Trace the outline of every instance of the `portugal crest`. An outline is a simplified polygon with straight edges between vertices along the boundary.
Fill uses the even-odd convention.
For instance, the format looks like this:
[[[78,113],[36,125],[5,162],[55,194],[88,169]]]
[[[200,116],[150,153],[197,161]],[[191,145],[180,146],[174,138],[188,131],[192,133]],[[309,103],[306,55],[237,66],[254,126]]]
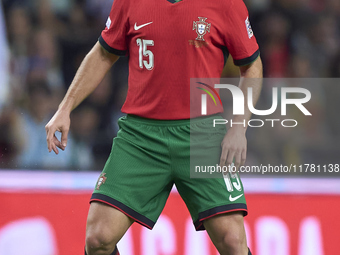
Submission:
[[[197,36],[196,40],[205,41],[204,39],[204,35],[208,32],[210,33],[210,31],[211,23],[208,23],[204,21],[208,18],[200,17],[198,17],[199,21],[194,21],[193,24],[193,30],[196,30]]]
[[[97,190],[99,190],[100,186],[105,183],[105,182],[107,178],[105,175],[106,175],[106,173],[102,173],[99,177],[97,182],[96,189]]]

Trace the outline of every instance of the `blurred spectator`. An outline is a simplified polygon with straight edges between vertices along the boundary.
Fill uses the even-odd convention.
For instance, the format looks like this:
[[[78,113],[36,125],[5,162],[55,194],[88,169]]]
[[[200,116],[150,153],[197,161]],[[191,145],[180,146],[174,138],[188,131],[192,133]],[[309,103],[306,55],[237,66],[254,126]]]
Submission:
[[[13,102],[19,101],[23,97],[26,78],[28,72],[29,66],[29,47],[32,29],[32,25],[30,16],[27,9],[23,7],[15,6],[10,9],[7,15],[8,25],[8,35],[11,54],[11,94]]]
[[[330,77],[335,77],[333,78],[338,77],[339,79],[340,75],[340,48],[338,54],[333,57],[332,61],[331,61],[329,69],[329,73]]]
[[[67,153],[71,155],[71,163],[70,165],[72,168],[89,170],[94,169],[95,163],[92,151],[92,146],[95,140],[102,136],[98,136],[99,117],[97,113],[94,108],[90,107],[84,104],[75,109],[72,114],[72,118],[71,133],[73,136],[69,137],[68,142],[67,149]],[[70,144],[71,141],[71,147]]]
[[[1,113],[2,108],[8,99],[9,95],[9,55],[6,35],[5,20],[3,14],[1,0],[0,2],[0,57],[1,55],[0,62],[0,78],[1,76],[0,83],[0,115]]]
[[[290,25],[287,19],[280,14],[273,12],[266,16],[261,26],[264,30],[263,34],[265,39],[262,46],[266,48],[262,55],[262,59],[266,66],[266,77],[282,77],[286,76],[287,72],[287,68],[289,57],[289,33]]]
[[[64,94],[64,90],[63,77],[60,66],[60,57],[59,51],[56,40],[50,32],[46,30],[38,30],[33,33],[32,44],[30,49],[29,68],[29,73],[27,79],[30,80],[42,79],[48,81],[48,86],[55,92]]]
[[[44,127],[50,116],[51,108],[50,102],[52,97],[51,91],[45,81],[33,81],[27,85],[27,97],[25,101],[23,109],[18,110],[17,118],[18,118],[16,130],[20,132],[16,136],[15,142],[20,144],[20,151],[17,157],[17,168],[24,168],[34,169],[38,168],[49,167],[55,168],[55,165],[66,167],[69,155],[61,153],[58,158],[52,154],[48,154],[44,145],[46,141],[44,131]]]
[[[91,142],[92,147],[93,145],[93,152],[96,164],[99,168],[103,166],[105,162],[108,157],[111,150],[112,140],[115,136],[111,119],[112,119],[113,103],[114,96],[113,91],[112,81],[112,77],[109,73],[104,79],[98,87],[94,91],[86,101],[85,104],[87,104],[97,116],[95,130],[92,135],[93,136]],[[96,133],[100,133],[100,136],[95,136]]]
[[[5,107],[1,113],[0,111],[0,168],[11,168],[15,167],[15,158],[19,150],[19,145],[16,140],[18,139],[17,134],[21,135],[20,129],[18,121],[16,109],[9,107]]]
[[[336,54],[339,48],[339,33],[337,25],[337,21],[334,16],[324,15],[316,16],[310,27],[303,33],[300,31],[294,35],[293,42],[293,48],[295,52],[309,60],[310,64],[311,72],[311,77],[326,77],[331,58]]]
[[[39,169],[90,169],[94,166],[91,161],[92,157],[90,151],[86,145],[86,141],[81,143],[82,139],[76,139],[70,131],[67,149],[67,153],[60,150],[59,155],[52,153],[48,153],[46,146],[45,126],[51,116],[52,105],[50,103],[53,97],[49,88],[45,81],[41,80],[38,80],[29,82],[27,89],[28,91],[24,109],[20,110],[17,123],[19,126],[15,129],[21,133],[16,134],[15,141],[20,144],[20,150],[16,160],[18,168]],[[79,119],[75,118],[74,123],[74,127],[81,127],[82,129],[78,128],[76,132],[77,136],[87,135],[88,129],[88,124],[92,125],[95,113],[91,115],[85,115]]]
[[[51,10],[57,15],[61,16],[62,17],[67,17],[69,13],[69,12],[73,5],[75,1],[73,0],[48,0],[50,7],[51,5]]]
[[[54,36],[59,37],[64,36],[67,32],[67,28],[65,22],[57,16],[55,15],[58,13],[58,9],[52,4],[58,1],[40,0],[35,0],[33,5],[32,3],[32,11],[34,19],[35,24],[37,24],[37,28],[46,30],[53,34]],[[64,1],[60,1],[61,3]],[[59,17],[63,17],[65,16],[61,16]],[[67,13],[62,13],[65,14]]]
[[[87,11],[90,15],[95,17],[102,22],[102,24],[107,20],[108,14],[107,10],[110,10],[112,5],[112,0],[86,0],[86,9]]]
[[[329,72],[330,77],[337,78],[337,84],[335,85],[331,86],[327,86],[325,89],[326,98],[327,102],[338,102],[340,97],[340,49],[338,53],[334,58],[333,58],[330,65]],[[330,104],[326,104],[326,111],[327,123],[329,123],[330,130],[333,135],[337,137],[340,137],[340,118],[334,116],[338,116],[339,112],[339,107],[334,107],[334,105]],[[337,89],[333,89],[334,86],[338,86],[338,88]],[[339,9],[337,10],[340,10],[340,6]]]
[[[288,77],[295,78],[307,78],[312,76],[311,69],[311,65],[310,60],[303,56],[295,54],[293,55],[292,53],[290,60],[288,73]]]
[[[66,151],[57,156],[47,152],[44,126],[58,106],[61,98],[69,86],[80,63],[99,37],[111,8],[112,0],[2,0],[7,26],[5,31],[1,9],[0,10],[0,168],[65,169],[101,169],[111,149],[112,140],[118,130],[117,119],[123,115],[120,110],[126,96],[128,71],[128,58],[120,58],[100,85],[82,105],[71,114],[71,131]],[[340,0],[245,0],[250,12],[250,21],[259,44],[264,67],[265,77],[281,78],[340,77]],[[308,160],[329,160],[336,158],[332,152],[338,152],[340,137],[340,120],[337,116],[339,107],[340,88],[329,81],[324,84],[311,84],[312,102],[307,105],[313,115],[312,118],[302,118],[297,108],[290,114],[299,121],[299,127],[293,130],[278,125],[274,128],[268,125],[260,129],[249,129],[248,165],[264,162],[273,164],[302,162]],[[286,86],[290,81],[271,79],[265,82],[257,109],[269,109],[272,102],[272,88]],[[222,77],[238,77],[239,71],[229,58]],[[276,111],[271,117],[281,119],[280,111]],[[9,72],[4,71],[9,60]],[[8,43],[7,49],[5,37],[7,31]]]

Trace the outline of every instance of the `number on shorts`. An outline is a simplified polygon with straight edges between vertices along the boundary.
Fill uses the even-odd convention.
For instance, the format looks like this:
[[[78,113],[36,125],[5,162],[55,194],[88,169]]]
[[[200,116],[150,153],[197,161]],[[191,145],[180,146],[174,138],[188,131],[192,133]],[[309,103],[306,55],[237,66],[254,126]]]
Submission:
[[[239,191],[243,190],[242,189],[241,183],[237,173],[231,173],[227,172],[229,173],[224,174],[224,179],[228,192],[232,192],[234,189],[234,188],[238,190]],[[236,181],[234,181],[230,180],[232,179]]]

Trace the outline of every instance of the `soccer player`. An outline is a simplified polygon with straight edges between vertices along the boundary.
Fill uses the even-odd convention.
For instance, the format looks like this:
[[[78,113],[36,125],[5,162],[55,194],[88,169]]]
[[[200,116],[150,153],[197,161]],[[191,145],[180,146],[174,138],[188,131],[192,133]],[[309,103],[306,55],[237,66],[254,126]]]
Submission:
[[[234,161],[236,166],[243,164],[246,158],[246,128],[241,125],[234,126],[226,132],[226,126],[217,130],[212,128],[212,119],[223,110],[221,107],[209,108],[208,116],[190,115],[190,78],[220,78],[228,53],[232,55],[235,64],[240,66],[241,81],[239,85],[244,93],[251,86],[253,90],[253,102],[257,101],[261,88],[261,83],[245,83],[246,78],[262,78],[262,68],[258,46],[249,22],[248,12],[242,0],[144,0],[140,1],[126,0],[115,0],[105,27],[99,39],[82,63],[67,93],[54,116],[46,126],[48,149],[58,154],[58,148],[65,150],[67,142],[67,136],[70,125],[70,112],[76,107],[93,91],[120,56],[129,56],[129,85],[127,97],[121,110],[128,115],[119,120],[120,130],[113,142],[112,150],[102,173],[99,177],[92,196],[87,223],[85,253],[89,255],[120,254],[115,246],[134,221],[148,228],[152,229],[164,206],[171,189],[174,183],[185,202],[191,214],[196,230],[206,230],[220,254],[237,255],[251,254],[247,246],[243,218],[247,213],[247,209],[242,186],[238,179],[237,189],[228,189],[224,178],[190,178],[190,132],[202,133],[204,139],[196,139],[195,147],[205,150],[207,144],[216,146],[217,161],[222,165],[230,164]],[[234,116],[233,120],[240,122],[251,119],[249,110],[242,116]],[[55,135],[56,130],[62,133],[60,142]],[[197,151],[203,155],[205,151]]]

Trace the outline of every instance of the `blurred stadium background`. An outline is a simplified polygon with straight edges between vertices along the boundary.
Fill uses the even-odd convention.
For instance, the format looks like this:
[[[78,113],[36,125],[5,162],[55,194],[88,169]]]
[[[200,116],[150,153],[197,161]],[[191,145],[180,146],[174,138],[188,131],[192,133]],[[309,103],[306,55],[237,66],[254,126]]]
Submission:
[[[112,140],[117,131],[117,119],[122,116],[120,109],[127,91],[127,58],[121,58],[94,93],[78,108],[72,113],[72,123],[67,150],[56,156],[47,152],[44,126],[57,108],[85,54],[91,49],[103,28],[113,0],[0,0],[0,214],[0,255],[59,255],[82,254],[89,197],[110,150]],[[298,130],[290,131],[279,128],[266,128],[248,131],[248,164],[270,164],[274,165],[305,164],[340,164],[340,84],[340,20],[340,0],[245,0],[250,13],[250,20],[259,44],[264,65],[264,76],[272,78],[316,78],[333,79],[330,86],[310,86],[313,99],[308,106],[314,117],[300,120]],[[340,222],[337,215],[340,210],[340,172],[327,175],[308,174],[298,175],[268,175],[263,178],[245,178],[244,182],[250,215],[245,218],[249,244],[255,255],[327,255],[339,253]],[[121,254],[162,254],[166,255],[217,254],[205,233],[195,233],[184,205],[175,189],[154,231],[143,229],[135,224],[120,244]],[[229,57],[223,77],[238,77],[238,71]],[[271,101],[271,86],[265,86],[259,104],[268,105]]]

